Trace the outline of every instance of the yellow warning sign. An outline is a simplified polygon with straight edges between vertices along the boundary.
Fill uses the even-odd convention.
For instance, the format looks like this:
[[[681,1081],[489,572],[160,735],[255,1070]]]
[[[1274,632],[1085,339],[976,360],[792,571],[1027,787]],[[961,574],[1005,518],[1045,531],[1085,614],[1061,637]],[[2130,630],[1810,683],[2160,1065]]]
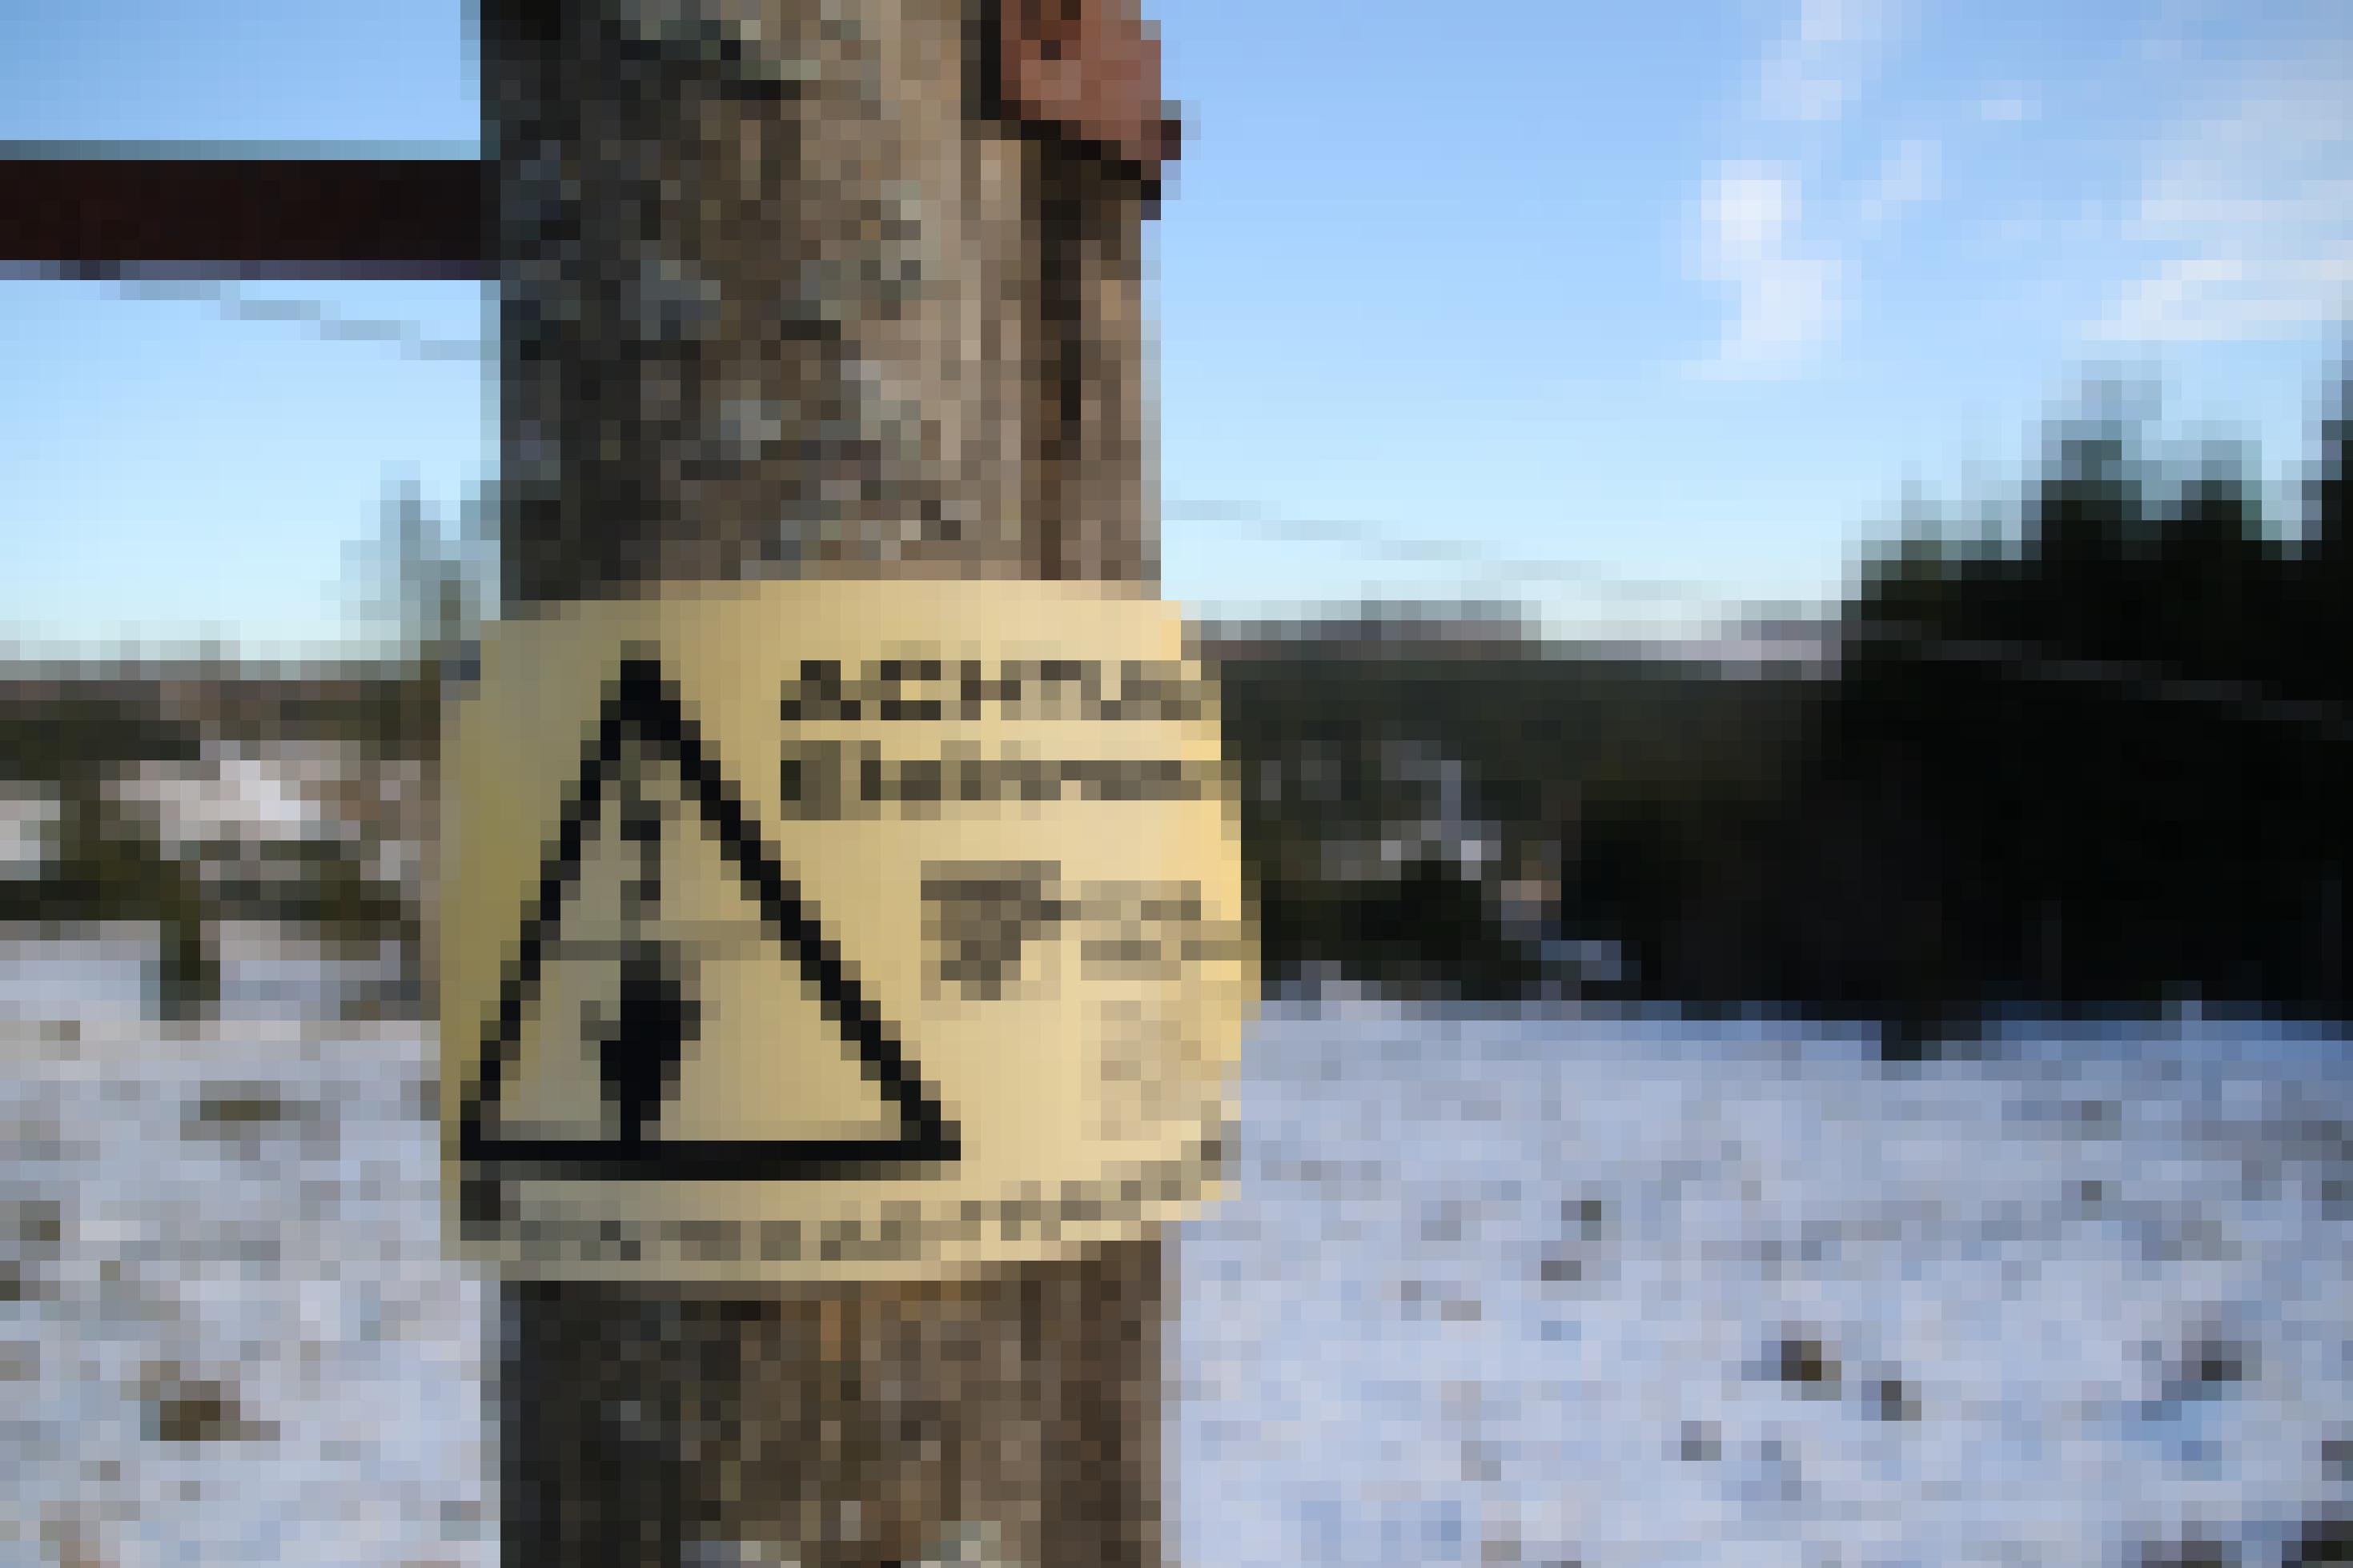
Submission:
[[[659,598],[581,604],[491,628],[477,684],[448,707],[437,986],[442,1023],[446,1193],[459,1251],[519,1277],[702,1279],[894,1278],[1064,1253],[1183,1215],[1220,1185],[1231,1070],[1256,976],[1244,916],[1235,796],[1220,757],[1215,702],[1172,606],[1078,584],[830,581],[674,587]]]

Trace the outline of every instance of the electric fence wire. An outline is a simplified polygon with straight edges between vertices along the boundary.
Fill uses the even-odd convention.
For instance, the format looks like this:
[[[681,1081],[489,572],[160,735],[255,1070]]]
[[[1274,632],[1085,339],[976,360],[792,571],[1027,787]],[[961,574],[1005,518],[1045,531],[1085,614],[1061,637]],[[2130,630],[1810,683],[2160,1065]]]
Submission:
[[[1697,581],[1635,577],[1605,562],[1591,559],[1508,556],[1476,540],[1417,536],[1362,519],[1284,517],[1238,500],[1189,498],[1169,501],[1166,515],[1180,521],[1247,526],[1266,537],[1346,545],[1396,560],[1465,566],[1474,579],[1552,583],[1575,587],[1589,596],[1709,610],[1721,621],[1755,623],[1750,604]],[[1896,646],[1937,660],[1988,666],[2026,679],[2097,686],[2143,700],[2227,707],[2251,719],[2314,726],[2353,738],[2353,714],[2343,704],[2283,696],[2253,682],[2186,677],[2158,664],[2066,656],[2021,641],[1953,637],[1915,623],[1848,619],[1821,627],[1825,642],[1840,649],[1855,643]],[[316,300],[252,299],[227,283],[121,281],[112,286],[127,299],[202,300],[234,321],[300,325],[324,341],[385,344],[423,361],[486,360],[491,351],[481,341],[436,338],[415,322],[347,318]]]
[[[378,343],[397,348],[409,357],[428,362],[481,362],[491,351],[480,340],[438,338],[414,322],[392,320],[368,320],[347,317],[321,301],[299,299],[248,297],[233,285],[210,281],[132,279],[114,281],[111,286],[122,297],[134,300],[196,301],[211,305],[225,318],[245,321],[298,325],[324,341]]]

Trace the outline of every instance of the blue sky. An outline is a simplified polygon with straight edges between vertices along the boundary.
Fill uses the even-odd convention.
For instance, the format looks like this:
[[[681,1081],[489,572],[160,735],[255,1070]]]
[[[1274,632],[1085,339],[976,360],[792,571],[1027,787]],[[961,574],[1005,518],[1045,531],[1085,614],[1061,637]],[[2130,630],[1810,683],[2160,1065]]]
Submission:
[[[1888,533],[1907,483],[1955,500],[2031,460],[2035,424],[2102,364],[2155,373],[2170,427],[2260,440],[2268,479],[2293,484],[2353,295],[2353,19],[2341,5],[1967,4],[1940,0],[1760,0],[1611,8],[1514,0],[1449,9],[1377,0],[1157,0],[1170,91],[1187,107],[1188,147],[1155,235],[1166,593],[1208,612],[1280,609],[1377,595],[1527,598],[1563,631],[1699,617],[1729,601],[1822,601],[1850,579],[1860,542]],[[373,534],[387,482],[410,475],[446,507],[491,468],[492,390],[464,357],[431,358],[97,284],[4,280],[0,297],[0,518],[13,570],[0,577],[0,626],[23,642],[166,641],[211,630],[260,647],[315,643],[348,630],[333,595],[347,543]],[[0,138],[383,142],[470,153],[477,115],[464,11],[454,0],[342,0],[336,5],[87,0],[0,10]],[[466,286],[254,284],[248,300],[310,299],[353,319],[414,321],[434,340],[475,340],[487,327],[480,289]],[[1681,586],[1667,597],[1583,588],[1586,571]],[[1338,522],[1354,540],[1293,540],[1284,526]]]

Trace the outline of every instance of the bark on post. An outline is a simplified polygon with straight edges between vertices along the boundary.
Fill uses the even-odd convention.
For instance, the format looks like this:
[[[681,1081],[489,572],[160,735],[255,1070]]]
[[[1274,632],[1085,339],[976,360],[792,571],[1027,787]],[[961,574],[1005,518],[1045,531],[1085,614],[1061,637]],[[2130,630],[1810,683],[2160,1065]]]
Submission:
[[[990,78],[993,0],[611,0],[596,7],[491,0],[482,42],[487,154],[496,166],[508,596],[514,602],[586,598],[651,583],[846,572],[1155,578],[1156,521],[1145,506],[1138,230],[1152,199],[1137,167],[1004,119]]]
[[[480,32],[486,156],[495,167],[504,593],[510,606],[629,594],[657,584],[777,576],[908,574],[1155,580],[1157,528],[1148,500],[1139,226],[1154,203],[1144,167],[1103,146],[1017,124],[1005,105],[997,0],[484,0]],[[508,1284],[501,1292],[498,1428],[505,1561],[530,1563],[894,1563],[953,1548],[956,1526],[998,1560],[1044,1564],[1158,1563],[1162,1243],[1151,1239],[965,1282],[717,1293],[641,1287]]]

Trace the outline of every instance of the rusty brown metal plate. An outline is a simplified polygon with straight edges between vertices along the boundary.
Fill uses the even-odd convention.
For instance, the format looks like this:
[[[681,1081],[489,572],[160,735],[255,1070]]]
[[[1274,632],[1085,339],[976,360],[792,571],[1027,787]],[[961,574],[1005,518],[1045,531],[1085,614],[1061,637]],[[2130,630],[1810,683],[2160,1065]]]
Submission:
[[[1002,0],[1002,92],[1009,110],[1019,120],[1100,147],[1151,171],[1177,155],[1177,121],[1166,114],[1161,93],[1160,47],[1155,29],[1129,0]]]

